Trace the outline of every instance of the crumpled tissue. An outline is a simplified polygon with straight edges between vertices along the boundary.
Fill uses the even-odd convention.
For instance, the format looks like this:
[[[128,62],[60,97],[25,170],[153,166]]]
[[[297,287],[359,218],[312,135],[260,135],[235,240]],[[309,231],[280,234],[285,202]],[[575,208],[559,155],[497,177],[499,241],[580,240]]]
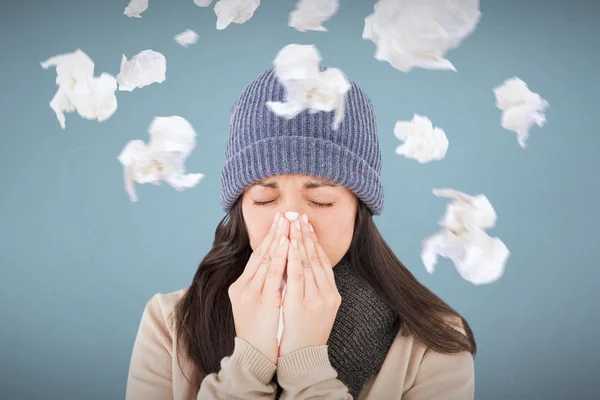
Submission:
[[[451,259],[462,278],[476,285],[488,284],[497,280],[503,275],[510,252],[504,243],[497,237],[491,238],[484,230],[494,226],[497,218],[495,211],[486,196],[482,195],[473,196],[451,189],[434,189],[433,193],[437,196],[451,199],[452,201],[447,207],[445,215],[439,222],[441,230],[423,241],[421,257],[427,271],[433,274],[438,256]]]
[[[407,72],[416,67],[435,70],[456,70],[452,63],[444,58],[447,51],[458,47],[466,37],[474,31],[481,17],[479,9],[479,0],[379,0],[374,7],[374,13],[366,17],[362,38],[372,41],[376,46],[375,59],[382,61],[386,61],[400,71]]]
[[[518,142],[521,148],[526,148],[529,136],[529,131],[535,123],[540,128],[546,123],[545,110],[550,104],[538,94],[533,92],[528,88],[527,84],[517,77],[513,77],[504,81],[504,83],[493,89],[496,99],[496,106],[503,111],[501,120],[501,124],[504,129],[517,133]]]
[[[216,29],[222,30],[228,27],[231,23],[242,24],[248,21],[253,15],[260,4],[260,0],[219,0],[214,7],[214,11],[217,17]]]
[[[292,222],[298,219],[299,215],[299,213],[293,211],[289,211],[284,214],[286,218],[287,219],[291,222]]]
[[[131,0],[127,7],[125,8],[124,13],[127,17],[140,18],[142,13],[147,10],[148,6],[148,0]]]
[[[412,121],[397,121],[394,130],[395,137],[405,142],[396,148],[396,154],[404,156],[416,160],[420,163],[427,163],[433,160],[440,160],[445,157],[449,144],[448,140],[444,131],[437,127],[433,128],[432,122],[426,117],[414,114]]]
[[[148,49],[140,52],[128,61],[125,55],[122,55],[122,59],[120,67],[120,71],[116,78],[118,82],[120,91],[132,91],[136,88],[140,88],[155,83],[162,83],[166,78],[166,59],[164,54]]]
[[[345,115],[345,94],[350,90],[351,86],[348,80],[339,68],[328,68],[324,71],[320,71],[321,56],[314,45],[289,44],[279,51],[273,63],[275,67],[275,74],[284,87],[286,92],[285,102],[269,101],[266,104],[269,109],[277,115],[287,119],[292,119],[304,110],[314,113],[321,111],[326,112],[334,111],[334,120],[331,125],[334,130],[338,129]]]
[[[178,191],[182,191],[193,187],[198,184],[205,175],[200,173],[186,173],[184,163],[195,147],[196,139],[196,133],[190,122],[179,116],[170,116],[168,117],[155,117],[149,127],[150,140],[148,144],[140,140],[132,140],[125,145],[118,158],[124,168],[124,176],[125,188],[132,202],[136,202],[138,198],[135,189],[135,183],[143,184],[148,183],[158,186],[161,182],[165,182]]]
[[[175,36],[174,39],[177,43],[184,47],[188,47],[190,45],[195,44],[198,40],[199,36],[196,32],[190,29],[186,29],[186,30]]]
[[[202,7],[209,7],[212,2],[212,0],[194,0],[194,2],[197,6]]]
[[[322,24],[333,16],[339,10],[339,0],[299,0],[296,5],[296,9],[289,14],[288,26],[292,27],[301,32],[312,30],[313,31],[328,31]]]
[[[56,82],[58,89],[49,104],[51,108],[55,113],[63,130],[66,126],[65,113],[77,111],[80,116],[90,120],[105,121],[113,115],[117,108],[117,100],[115,94],[117,87],[117,80],[111,75],[103,72],[99,77],[94,77],[94,62],[80,48],[71,53],[60,54],[40,63],[45,70],[54,65],[57,75]]]

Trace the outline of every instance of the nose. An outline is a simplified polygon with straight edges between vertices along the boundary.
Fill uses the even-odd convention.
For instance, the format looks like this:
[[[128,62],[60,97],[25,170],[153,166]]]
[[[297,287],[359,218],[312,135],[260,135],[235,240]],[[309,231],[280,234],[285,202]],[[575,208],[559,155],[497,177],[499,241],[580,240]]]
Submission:
[[[301,215],[308,212],[305,205],[302,203],[301,199],[295,198],[293,196],[289,196],[281,203],[281,207],[278,211],[284,214],[287,212],[298,213],[296,214]]]

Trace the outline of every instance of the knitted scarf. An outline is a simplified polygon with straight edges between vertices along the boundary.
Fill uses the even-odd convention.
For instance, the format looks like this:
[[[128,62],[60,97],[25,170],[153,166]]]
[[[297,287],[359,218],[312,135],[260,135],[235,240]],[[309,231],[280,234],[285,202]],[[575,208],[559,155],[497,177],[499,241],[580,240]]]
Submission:
[[[366,384],[378,373],[397,334],[400,324],[399,318],[394,313],[369,284],[359,277],[347,260],[343,259],[333,268],[336,285],[342,299],[328,342],[328,351],[330,362],[338,374],[338,379],[347,386],[352,397],[356,399]],[[282,390],[275,378],[277,384],[276,399],[280,397]]]

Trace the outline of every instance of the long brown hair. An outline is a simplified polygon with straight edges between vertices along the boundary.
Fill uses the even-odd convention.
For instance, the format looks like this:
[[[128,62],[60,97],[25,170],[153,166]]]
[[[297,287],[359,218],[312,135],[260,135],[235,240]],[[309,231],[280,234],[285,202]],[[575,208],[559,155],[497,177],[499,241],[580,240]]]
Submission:
[[[191,285],[175,308],[175,327],[179,348],[195,369],[194,383],[198,388],[204,376],[219,371],[222,358],[231,355],[234,349],[235,330],[231,305],[228,295],[228,288],[242,273],[252,252],[242,212],[239,198],[228,214],[218,225],[212,248],[200,263]],[[353,268],[365,279],[400,318],[403,335],[411,335],[432,350],[444,353],[455,353],[467,350],[474,356],[477,351],[473,333],[469,325],[456,311],[416,280],[412,273],[401,263],[381,236],[372,218],[372,213],[364,203],[359,201],[353,236],[347,255]],[[456,330],[450,320],[461,320],[466,334]]]

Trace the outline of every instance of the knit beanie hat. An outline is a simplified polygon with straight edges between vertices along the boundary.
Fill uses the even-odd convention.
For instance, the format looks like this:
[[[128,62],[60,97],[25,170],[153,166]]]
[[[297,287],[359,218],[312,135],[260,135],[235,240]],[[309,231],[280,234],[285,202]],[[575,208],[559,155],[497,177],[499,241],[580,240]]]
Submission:
[[[222,209],[227,213],[247,186],[259,180],[281,174],[305,174],[332,181],[346,187],[368,206],[375,216],[382,212],[384,194],[380,179],[381,155],[374,110],[371,102],[363,91],[349,79],[351,87],[345,95],[345,116],[337,130],[333,129],[334,112],[311,112],[306,110],[289,120],[273,113],[266,105],[266,101],[285,101],[285,88],[276,77],[275,70],[271,68],[255,78],[241,94],[230,110],[230,134],[226,149],[226,160],[221,176],[221,192],[220,201]]]

